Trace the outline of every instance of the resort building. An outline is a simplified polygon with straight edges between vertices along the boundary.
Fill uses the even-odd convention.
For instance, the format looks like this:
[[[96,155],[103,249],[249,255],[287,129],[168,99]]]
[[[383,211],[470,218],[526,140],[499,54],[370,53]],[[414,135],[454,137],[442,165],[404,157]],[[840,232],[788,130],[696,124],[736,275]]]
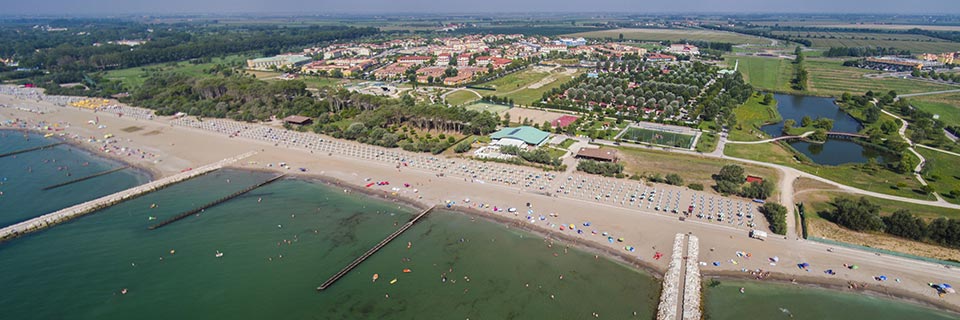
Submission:
[[[249,69],[260,70],[268,70],[272,67],[280,68],[289,67],[296,67],[310,62],[312,59],[303,55],[297,54],[284,54],[270,57],[247,60],[247,65]]]

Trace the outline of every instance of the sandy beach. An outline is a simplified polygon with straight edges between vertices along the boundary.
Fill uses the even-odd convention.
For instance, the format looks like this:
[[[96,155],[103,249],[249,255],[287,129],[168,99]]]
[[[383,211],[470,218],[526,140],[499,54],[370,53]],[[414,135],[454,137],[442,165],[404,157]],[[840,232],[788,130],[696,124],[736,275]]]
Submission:
[[[748,237],[748,227],[689,218],[680,222],[678,215],[629,204],[623,199],[571,193],[554,193],[567,181],[576,181],[585,175],[573,173],[548,173],[536,169],[497,164],[497,168],[510,168],[508,172],[467,172],[477,167],[456,170],[472,162],[462,159],[428,159],[431,155],[410,153],[397,149],[386,149],[304,133],[322,140],[325,147],[303,146],[304,141],[273,141],[253,138],[227,130],[191,127],[168,117],[144,117],[58,106],[45,101],[0,94],[0,121],[23,119],[30,125],[42,121],[50,124],[59,123],[64,137],[98,154],[111,157],[150,171],[156,179],[250,151],[259,152],[237,168],[283,172],[341,185],[349,192],[360,192],[421,207],[442,206],[455,200],[450,209],[499,222],[510,228],[521,228],[606,255],[662,275],[670,258],[653,259],[657,251],[669,255],[675,233],[690,233],[700,238],[700,269],[704,276],[755,278],[749,271],[760,270],[770,272],[769,281],[790,281],[833,288],[847,288],[849,283],[868,284],[867,288],[851,289],[922,302],[938,308],[960,312],[960,296],[953,294],[940,297],[927,283],[960,283],[960,272],[945,266],[806,241],[773,236],[762,241]],[[611,190],[623,185],[645,189],[648,185],[635,181],[588,177],[592,183],[609,184]],[[282,135],[280,127],[265,131],[252,125],[217,119],[218,124],[250,128],[245,131]],[[655,189],[683,192],[682,203],[685,208],[692,190],[656,184]],[[90,143],[89,138],[98,139],[112,133],[114,142],[105,150],[102,143]],[[488,177],[520,177],[520,183],[496,183]],[[518,208],[517,212],[493,212],[493,208]],[[12,106],[36,106],[43,114]],[[610,243],[602,232],[625,241]],[[583,233],[556,227],[572,225]],[[881,282],[873,278],[884,274],[889,280]],[[800,269],[797,264],[810,263],[810,268]],[[843,264],[860,266],[856,270],[845,268]],[[625,246],[636,247],[635,253],[624,250]],[[835,271],[835,276],[823,272],[828,269]],[[527,203],[533,212],[529,221]],[[536,173],[537,178],[523,179]],[[390,182],[379,186],[374,182]],[[780,262],[771,263],[773,256]]]

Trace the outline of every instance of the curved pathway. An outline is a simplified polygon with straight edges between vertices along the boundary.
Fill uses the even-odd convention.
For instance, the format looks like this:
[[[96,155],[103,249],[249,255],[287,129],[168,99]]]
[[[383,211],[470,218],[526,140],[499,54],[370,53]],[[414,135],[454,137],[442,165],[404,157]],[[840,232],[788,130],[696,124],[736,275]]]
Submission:
[[[921,144],[917,144],[916,146],[920,147],[939,152],[949,154],[951,155],[960,157],[960,153],[957,153],[946,150],[941,149]]]
[[[915,167],[913,173],[917,180],[924,186],[928,185],[920,173],[927,160],[918,152],[914,148],[915,144],[906,136],[905,132],[908,126],[908,122],[896,115],[880,108],[882,112],[900,121],[903,125],[899,128],[898,133],[901,137],[901,138],[907,142],[909,146],[907,149],[917,157],[920,159],[920,163]],[[932,194],[936,197],[938,202],[947,203],[938,193],[934,192]]]
[[[445,100],[446,96],[455,92],[462,91],[466,91],[474,93],[478,98],[482,98],[483,96],[477,92],[475,90],[463,87],[461,87],[447,92],[441,95],[441,98]],[[442,88],[440,87],[431,87],[434,88]]]
[[[725,143],[734,144],[761,144],[769,142],[792,139],[797,139],[804,138],[814,133],[814,131],[808,131],[798,136],[782,136],[774,138],[756,141],[734,141],[729,140]]]

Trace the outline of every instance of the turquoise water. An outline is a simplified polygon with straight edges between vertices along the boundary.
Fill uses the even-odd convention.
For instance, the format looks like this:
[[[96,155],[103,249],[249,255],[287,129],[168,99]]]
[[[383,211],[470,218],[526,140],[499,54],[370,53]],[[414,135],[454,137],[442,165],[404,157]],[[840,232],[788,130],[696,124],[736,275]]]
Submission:
[[[738,319],[865,319],[877,320],[922,319],[926,320],[949,319],[957,319],[957,314],[950,314],[908,303],[856,293],[843,292],[785,284],[751,281],[721,281],[719,286],[706,288],[704,305],[706,313],[711,320]],[[745,294],[738,292],[741,287],[745,288]]]
[[[57,188],[44,191],[45,187],[123,166],[118,162],[97,157],[84,150],[67,145],[59,146],[0,158],[0,203],[0,226],[5,226],[58,210],[76,204],[132,187],[147,182],[150,178],[140,170],[129,169],[116,172]],[[41,135],[0,129],[0,154],[59,142],[60,140],[45,138]]]
[[[595,312],[608,319],[652,319],[660,287],[655,279],[630,267],[558,244],[548,247],[542,238],[456,213],[436,211],[322,293],[314,288],[411,217],[413,211],[395,204],[347,194],[325,185],[296,180],[283,180],[157,230],[146,230],[153,223],[267,178],[266,174],[237,171],[218,171],[112,207],[74,221],[0,245],[0,279],[4,292],[0,300],[5,319],[175,319],[179,318],[212,319],[468,319],[588,319]],[[372,282],[372,274],[379,273],[379,281]],[[214,257],[217,251],[225,253],[221,258]]]

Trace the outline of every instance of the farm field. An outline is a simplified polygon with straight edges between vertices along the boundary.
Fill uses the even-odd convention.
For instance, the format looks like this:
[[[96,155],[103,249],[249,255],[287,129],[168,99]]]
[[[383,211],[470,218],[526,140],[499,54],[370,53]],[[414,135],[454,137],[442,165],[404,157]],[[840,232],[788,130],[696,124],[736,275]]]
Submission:
[[[141,86],[148,77],[150,72],[156,71],[165,72],[175,72],[184,74],[191,77],[204,76],[205,74],[204,70],[212,67],[218,64],[229,65],[233,65],[242,64],[247,58],[237,55],[224,58],[213,58],[211,62],[207,63],[193,64],[189,62],[166,63],[132,68],[122,69],[107,71],[104,76],[108,79],[121,81],[128,90]]]
[[[895,48],[903,50],[909,50],[915,53],[931,52],[935,53],[955,51],[960,50],[960,43],[943,40],[923,35],[907,34],[901,34],[848,32],[784,31],[778,31],[774,34],[810,40],[813,47],[821,48],[838,47],[874,47]]]
[[[908,99],[913,106],[921,110],[934,114],[939,115],[939,119],[949,125],[960,125],[960,93],[954,93],[950,94],[922,96],[913,97]]]
[[[872,79],[863,77],[864,74],[877,72],[864,69],[842,66],[842,61],[829,59],[807,59],[805,65],[810,75],[809,90],[811,94],[826,96],[838,96],[845,92],[853,94],[863,94],[867,91],[882,92],[893,90],[901,94],[956,89],[956,86],[937,84],[923,81],[895,78]]]
[[[644,142],[653,144],[683,148],[690,148],[694,138],[694,136],[685,134],[631,127],[619,138],[623,140]]]
[[[927,30],[950,31],[960,31],[960,26],[936,25],[927,25],[905,24],[824,24],[817,27],[830,28],[845,28],[868,29],[891,30],[899,30],[920,29]]]
[[[476,94],[470,91],[465,90],[462,90],[451,93],[445,97],[446,101],[451,105],[455,106],[464,104],[468,102],[480,99]]]
[[[770,40],[754,36],[739,34],[730,32],[696,29],[645,29],[623,28],[618,29],[575,33],[564,35],[568,37],[601,38],[618,38],[619,34],[623,34],[625,39],[632,40],[655,41],[665,41],[698,40],[716,42],[723,42],[737,44],[771,44]]]

